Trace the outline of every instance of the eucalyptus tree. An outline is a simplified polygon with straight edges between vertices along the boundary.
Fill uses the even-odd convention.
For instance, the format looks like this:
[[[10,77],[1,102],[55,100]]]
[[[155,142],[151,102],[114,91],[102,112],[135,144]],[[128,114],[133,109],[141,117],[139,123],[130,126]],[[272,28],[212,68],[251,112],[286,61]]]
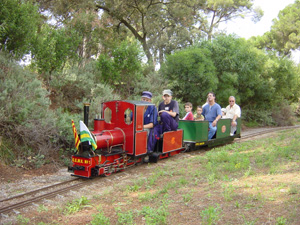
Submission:
[[[263,11],[259,7],[255,8],[253,6],[253,0],[194,0],[191,6],[195,11],[194,17],[196,24],[201,32],[205,33],[208,40],[212,39],[215,33],[219,33],[217,31],[219,24],[237,18],[243,18],[246,16],[251,16],[253,21],[259,21],[263,15]]]
[[[190,0],[180,0],[176,1],[170,0],[144,0],[140,1],[130,0],[116,0],[112,1],[102,0],[98,0],[96,6],[97,8],[102,10],[113,18],[118,26],[124,26],[128,28],[134,36],[142,45],[148,60],[156,62],[156,56],[162,64],[165,54],[169,54],[175,50],[187,47],[191,45],[196,41],[204,37],[210,40],[213,36],[214,30],[217,30],[219,24],[238,17],[244,17],[246,14],[253,13],[252,16],[258,20],[262,15],[262,11],[258,9],[253,9],[252,0]]]
[[[149,64],[156,65],[156,63],[163,63],[166,54],[170,54],[176,50],[192,45],[200,39],[204,37],[211,39],[217,30],[219,24],[237,17],[242,17],[251,12],[255,12],[252,3],[253,0],[157,0],[89,0],[85,1],[81,0],[76,1],[72,0],[51,1],[43,0],[38,0],[43,8],[51,11],[56,16],[58,21],[74,20],[78,12],[86,10],[91,13],[97,12],[98,16],[98,21],[94,20],[90,20],[91,23],[101,23],[101,28],[100,32],[112,30],[118,34],[121,40],[129,37],[133,37],[139,41],[143,48]],[[102,35],[99,41],[99,46],[103,46],[107,36],[111,40],[116,40],[116,35],[112,32],[107,32],[106,37]],[[262,14],[256,13],[253,14],[257,16]],[[102,51],[98,48],[98,53]],[[92,40],[87,38],[86,40]]]
[[[169,0],[150,0],[152,1],[144,0],[139,1],[131,0],[116,0],[112,1],[102,0],[98,0],[96,4],[96,9],[102,10],[112,18],[111,23],[117,27],[125,26],[131,33],[141,44],[147,58],[148,62],[155,62],[155,58],[156,52],[162,61],[164,49],[171,45],[177,45],[176,47],[171,47],[172,50],[179,46],[178,45],[185,46],[190,43],[193,39],[189,30],[193,23],[192,12],[190,7],[188,7],[184,0],[173,1]],[[176,38],[177,35],[185,38]]]

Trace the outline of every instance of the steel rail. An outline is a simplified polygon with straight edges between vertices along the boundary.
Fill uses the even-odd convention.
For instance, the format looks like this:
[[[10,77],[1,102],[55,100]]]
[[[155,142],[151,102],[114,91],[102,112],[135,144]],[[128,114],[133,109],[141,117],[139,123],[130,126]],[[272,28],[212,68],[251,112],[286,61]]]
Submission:
[[[233,140],[235,141],[233,142],[237,142],[237,143],[245,140],[246,139],[247,139],[261,135],[262,135],[275,132],[278,131],[292,129],[296,129],[300,128],[300,125],[295,125],[297,126],[289,126],[281,127],[271,128],[267,128],[263,130],[251,133],[245,135],[241,135],[241,138]]]
[[[59,183],[49,186],[48,186],[38,189],[28,192],[18,195],[10,197],[5,199],[2,199],[1,198],[0,203],[3,202],[19,198],[24,197],[28,195],[32,195],[39,192],[47,190],[53,188],[63,185],[73,182],[77,181],[78,180],[82,178],[75,178],[75,179],[67,181],[66,181]]]
[[[48,198],[52,198],[58,195],[59,194],[65,193],[67,191],[71,190],[75,188],[79,188],[85,185],[88,185],[86,184],[92,181],[90,180],[84,180],[84,182],[79,183],[66,187],[50,192],[45,194],[28,199],[17,203],[13,204],[0,208],[0,214],[10,212],[10,211],[25,207],[26,206],[28,206],[34,202],[44,199]],[[27,194],[26,192],[25,194]]]

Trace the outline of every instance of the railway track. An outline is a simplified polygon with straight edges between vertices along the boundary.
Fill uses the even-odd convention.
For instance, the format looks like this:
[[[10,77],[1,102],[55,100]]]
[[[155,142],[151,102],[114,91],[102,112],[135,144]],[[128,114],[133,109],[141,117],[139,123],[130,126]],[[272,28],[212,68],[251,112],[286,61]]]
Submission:
[[[87,184],[90,180],[84,180],[80,178],[76,178],[71,180],[59,183],[49,186],[38,189],[25,193],[19,195],[4,199],[1,199],[0,202],[3,206],[5,204],[6,206],[0,208],[0,214],[4,214],[24,207],[32,205],[33,203],[41,200],[46,199],[52,198],[67,191],[77,188],[79,188]],[[21,199],[21,201],[14,203],[17,199]],[[71,184],[75,182],[79,182],[74,184]],[[13,202],[10,205],[9,202]],[[56,189],[57,190],[52,190],[52,189]]]
[[[0,208],[0,215],[4,215],[12,211],[16,211],[18,209],[23,208],[26,206],[30,206],[34,203],[40,201],[44,199],[48,199],[56,197],[57,195],[64,194],[70,190],[77,189],[86,185],[92,182],[92,180],[87,180],[79,178],[76,178],[71,180],[56,184],[32,191],[15,196],[5,199],[0,199],[0,205],[6,205]],[[300,128],[300,125],[296,126],[283,127],[273,128],[268,128],[257,131],[249,132],[245,134],[240,138],[235,140],[234,142],[242,142],[254,137],[263,135],[265,134],[283,130]],[[18,200],[22,200],[16,203],[14,203]],[[55,188],[57,190],[51,190]],[[71,184],[74,183],[76,184]]]
[[[235,141],[233,142],[241,142],[246,140],[249,139],[259,136],[271,133],[278,131],[292,129],[296,129],[300,128],[300,125],[295,125],[297,126],[287,126],[283,127],[269,128],[262,129],[258,131],[257,130],[255,131],[244,134],[241,135],[241,138],[233,140]]]

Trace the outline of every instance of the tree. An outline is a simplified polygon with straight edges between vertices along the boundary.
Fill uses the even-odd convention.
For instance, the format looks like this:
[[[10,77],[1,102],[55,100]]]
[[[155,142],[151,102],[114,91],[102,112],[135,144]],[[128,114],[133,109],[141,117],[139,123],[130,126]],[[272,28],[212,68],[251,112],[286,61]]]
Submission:
[[[51,80],[53,72],[62,71],[69,59],[75,60],[77,63],[77,50],[79,45],[81,41],[81,38],[75,30],[68,30],[64,27],[57,29],[48,24],[44,24],[41,28],[40,32],[35,41],[35,46],[32,52],[32,63],[31,67],[35,67],[42,76],[46,82],[48,87]]]
[[[291,50],[299,50],[300,44],[300,1],[296,0],[294,4],[289,5],[284,9],[279,12],[278,17],[273,20],[273,24],[270,31],[265,33],[262,37],[253,38],[253,39],[258,47],[263,48],[274,50],[278,51],[281,55],[285,55],[289,56],[291,54]]]
[[[101,54],[98,60],[98,67],[102,76],[95,82],[98,82],[108,84],[114,87],[115,91],[121,95],[122,97],[126,98],[132,94],[136,82],[142,75],[141,68],[141,64],[142,56],[139,47],[136,43],[130,43],[126,41],[122,41],[120,45],[116,47],[110,52],[106,54]]]
[[[18,59],[22,58],[24,54],[26,54],[30,52],[32,45],[32,39],[33,41],[35,36],[39,25],[41,21],[41,18],[38,12],[38,7],[29,2],[16,0],[5,0],[0,2],[0,51],[7,52],[14,56]]]
[[[202,0],[200,1],[196,0],[194,4],[195,11],[196,11],[195,15],[195,19],[199,24],[199,30],[207,35],[207,40],[211,40],[214,35],[214,31],[218,28],[219,24],[233,19],[239,17],[244,17],[248,14],[253,13],[252,17],[254,21],[259,21],[263,15],[263,11],[259,8],[253,8],[252,0]]]
[[[175,1],[171,0],[118,0],[76,1],[76,5],[73,0],[54,1],[38,0],[45,9],[50,9],[53,14],[60,19],[69,20],[73,18],[81,9],[85,9],[89,11],[96,10],[104,27],[116,31],[124,41],[127,37],[133,37],[140,42],[149,64],[154,68],[158,63],[162,64],[165,59],[165,54],[170,54],[176,50],[184,48],[192,45],[200,39],[207,36],[210,40],[215,30],[221,22],[227,21],[233,18],[243,16],[248,13],[256,11],[252,7],[251,0],[190,0],[179,0]],[[112,35],[109,31],[106,35]]]
[[[269,100],[274,90],[270,85],[269,81],[268,73],[264,72],[264,66],[267,58],[263,51],[258,50],[244,39],[233,36],[226,36],[220,35],[211,42],[204,42],[199,45],[202,46],[206,46],[211,52],[219,82],[216,92],[220,103],[227,104],[228,98],[230,95],[234,95],[244,108],[247,105],[259,104],[264,105],[264,102]]]
[[[178,26],[183,30],[190,26],[192,23],[192,17],[189,17],[190,13],[190,9],[181,0],[176,2],[159,0],[152,1],[142,0],[144,1],[123,0],[107,1],[103,0],[97,2],[96,7],[98,10],[102,10],[106,13],[113,19],[112,22],[118,27],[125,26],[141,44],[149,63],[152,63],[154,58],[154,54],[159,48],[151,52],[151,46],[157,44],[156,39],[160,40],[163,35],[167,33],[170,29],[174,31],[168,33],[167,38],[174,37],[175,31]]]
[[[270,57],[266,65],[265,66],[273,80],[274,84],[274,87],[276,91],[276,96],[274,96],[274,99],[279,99],[277,100],[282,101],[284,99],[291,103],[292,102],[297,102],[300,95],[299,87],[300,77],[299,73],[296,66],[295,66],[294,62],[287,57],[286,56],[280,57],[279,57],[274,54],[270,54],[269,57]]]
[[[202,41],[199,45],[183,50],[179,51],[172,55],[167,57],[166,65],[161,70],[169,82],[169,87],[173,89],[177,96],[181,98],[185,101],[191,101],[197,104],[203,104],[206,99],[206,95],[208,91],[212,91],[216,93],[218,103],[224,106],[228,105],[228,97],[232,95],[236,97],[237,101],[244,109],[251,108],[263,110],[269,110],[284,99],[291,101],[295,101],[299,96],[299,92],[297,88],[299,85],[299,78],[295,65],[288,59],[266,54],[265,52],[256,48],[249,42],[244,39],[231,36],[219,36],[211,41]]]
[[[113,1],[108,1],[102,0],[97,3],[96,7],[103,10],[118,22],[118,26],[123,25],[129,29],[136,39],[140,41],[147,57],[151,63],[155,54],[159,54],[159,60],[161,64],[164,58],[164,54],[169,54],[176,49],[183,48],[193,44],[196,39],[202,37],[201,33],[205,33],[210,41],[213,35],[213,30],[217,28],[220,23],[230,20],[236,17],[243,17],[248,12],[255,12],[255,16],[259,19],[262,14],[262,11],[252,9],[252,5],[251,0],[221,0],[217,1],[207,0],[198,1],[193,0],[185,1],[187,0],[173,2],[160,0],[152,1],[135,1],[131,0]]]
[[[181,99],[186,102],[189,101],[195,105],[205,102],[207,93],[213,90],[218,87],[218,77],[217,79],[214,63],[212,59],[211,53],[208,49],[191,47],[186,49],[185,49],[168,56],[166,62],[163,66],[161,70],[165,77],[169,82],[169,88],[171,88],[176,95],[176,97]]]

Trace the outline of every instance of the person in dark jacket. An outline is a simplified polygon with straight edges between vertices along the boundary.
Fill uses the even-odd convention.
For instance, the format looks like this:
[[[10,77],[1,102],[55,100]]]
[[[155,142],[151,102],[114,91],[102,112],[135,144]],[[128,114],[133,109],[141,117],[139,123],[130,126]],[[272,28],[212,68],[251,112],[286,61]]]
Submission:
[[[148,147],[148,152],[153,152],[155,145],[157,141],[164,132],[169,131],[173,131],[177,130],[178,126],[179,116],[179,109],[178,102],[174,100],[172,100],[173,92],[169,89],[167,89],[163,91],[163,100],[159,105],[158,110],[158,114],[160,117],[160,123],[155,126],[152,133],[151,132],[149,136]]]

